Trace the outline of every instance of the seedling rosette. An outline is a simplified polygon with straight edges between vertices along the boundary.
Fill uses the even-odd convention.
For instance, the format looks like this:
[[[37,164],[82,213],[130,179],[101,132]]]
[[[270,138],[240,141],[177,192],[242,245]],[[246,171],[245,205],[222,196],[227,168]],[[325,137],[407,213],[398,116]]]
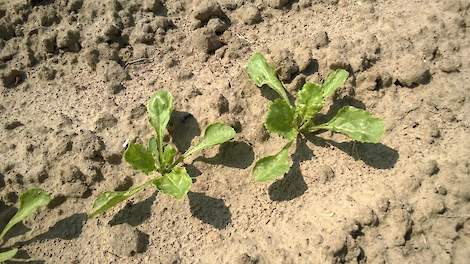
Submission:
[[[168,91],[160,90],[152,96],[147,106],[147,110],[150,124],[155,129],[155,135],[150,138],[147,145],[130,143],[124,153],[123,157],[134,169],[149,175],[149,180],[139,185],[134,186],[125,191],[112,191],[106,192],[98,196],[94,203],[92,211],[88,217],[93,217],[105,212],[116,205],[126,200],[150,186],[163,193],[173,197],[178,200],[184,198],[190,189],[192,184],[192,180],[185,169],[181,164],[186,158],[205,149],[218,145],[233,139],[236,133],[232,127],[221,123],[213,123],[206,128],[203,136],[197,144],[190,147],[184,154],[179,154],[175,147],[169,143],[164,141],[164,137],[171,115],[173,108],[173,97]]]
[[[256,53],[250,58],[246,69],[251,80],[259,87],[266,85],[272,89],[281,97],[270,103],[269,108],[264,125],[270,133],[276,133],[289,141],[279,152],[274,155],[261,158],[256,162],[252,172],[256,181],[263,182],[271,181],[281,178],[290,169],[291,163],[288,151],[295,139],[301,134],[310,133],[322,130],[328,130],[343,134],[358,142],[378,143],[384,134],[384,123],[382,119],[375,117],[370,112],[351,106],[346,106],[340,109],[330,121],[319,124],[315,123],[315,117],[325,105],[327,98],[333,95],[337,89],[343,86],[349,75],[347,71],[342,69],[336,70],[329,74],[322,84],[306,83],[299,92],[293,106],[282,83],[278,78],[274,67],[270,65],[261,53]]]

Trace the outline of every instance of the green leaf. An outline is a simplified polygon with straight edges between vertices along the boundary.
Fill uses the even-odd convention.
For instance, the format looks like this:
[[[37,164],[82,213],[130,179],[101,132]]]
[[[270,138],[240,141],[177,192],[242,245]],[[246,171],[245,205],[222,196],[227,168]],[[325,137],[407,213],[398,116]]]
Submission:
[[[275,101],[271,102],[268,113],[266,119],[265,126],[268,131],[276,133],[285,138],[291,140],[295,138],[297,134],[297,130],[294,126],[295,113],[293,108],[288,104],[284,101],[280,99],[276,99]]]
[[[349,74],[346,70],[342,69],[339,69],[329,74],[326,80],[323,82],[322,86],[323,94],[323,98],[326,98],[333,95],[337,89],[343,85],[347,79],[349,75]]]
[[[324,102],[323,92],[321,86],[317,84],[311,83],[306,83],[299,92],[295,103],[296,105],[296,114],[302,117],[302,121],[306,121],[312,119],[316,113],[317,113],[322,109]]]
[[[160,191],[173,197],[177,199],[180,199],[184,197],[190,189],[192,184],[192,180],[187,173],[185,168],[181,167],[176,167],[170,172],[161,177],[154,180],[153,183],[156,188]]]
[[[18,249],[17,248],[13,248],[7,251],[3,252],[0,253],[0,263],[1,263],[8,260],[12,259],[17,253]]]
[[[184,156],[188,156],[198,151],[209,148],[216,145],[221,144],[234,138],[236,134],[235,130],[231,127],[227,125],[220,123],[213,123],[206,128],[204,135],[201,141],[196,145],[187,150]]]
[[[1,240],[7,232],[15,225],[34,213],[39,208],[47,205],[51,200],[51,196],[45,191],[38,188],[33,188],[28,190],[21,194],[19,199],[20,201],[19,208],[16,214],[13,216],[5,227],[0,235]]]
[[[289,155],[288,150],[292,143],[292,141],[284,146],[281,151],[276,154],[272,156],[267,156],[257,161],[253,169],[252,173],[256,181],[261,182],[272,181],[282,177],[286,173],[289,171],[291,165]]]
[[[326,129],[343,134],[354,140],[361,142],[378,143],[384,134],[384,123],[382,119],[375,117],[367,111],[350,106],[345,106],[339,110],[335,117],[332,118],[329,122],[313,127],[313,131],[320,129]]]
[[[105,212],[116,205],[126,200],[135,194],[143,190],[145,186],[145,183],[144,185],[132,187],[126,191],[111,191],[100,194],[94,202],[92,211],[89,215],[89,218],[92,218],[100,214]]]
[[[158,147],[156,138],[154,137],[156,136],[153,136],[149,139],[148,144],[148,149],[152,154],[154,159],[158,164],[159,156]]]
[[[253,54],[249,60],[246,69],[250,77],[255,83],[258,87],[262,87],[263,85],[267,85],[275,91],[289,104],[289,100],[284,87],[278,78],[274,67],[270,65],[262,54],[257,52],[257,53]]]
[[[162,159],[164,166],[168,166],[172,164],[177,153],[177,150],[172,146],[168,144],[164,148],[163,156]]]
[[[149,121],[154,128],[156,132],[157,136],[156,140],[158,152],[161,155],[163,151],[163,140],[166,128],[170,119],[173,108],[173,97],[169,92],[164,90],[160,90],[153,95],[150,100],[148,104],[147,109],[149,117]]]
[[[124,153],[124,157],[127,162],[135,169],[143,172],[147,174],[155,170],[156,169],[155,165],[155,161],[151,152],[145,148],[145,146],[138,144],[134,144],[130,143],[128,147]]]

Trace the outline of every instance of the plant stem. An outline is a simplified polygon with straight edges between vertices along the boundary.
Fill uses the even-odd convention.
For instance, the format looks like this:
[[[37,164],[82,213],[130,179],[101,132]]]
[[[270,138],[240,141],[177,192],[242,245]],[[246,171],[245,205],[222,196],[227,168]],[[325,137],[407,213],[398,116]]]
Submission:
[[[163,136],[158,133],[157,145],[159,153],[159,158],[158,156],[160,167],[160,169],[164,170],[163,169],[165,168],[162,168],[163,164],[163,159],[162,161],[163,155]]]
[[[143,191],[147,186],[151,185],[153,181],[160,177],[161,177],[161,175],[159,176],[153,177],[150,179],[146,181],[140,185],[136,187],[136,190],[134,194],[138,192]],[[158,189],[157,190],[158,192]]]
[[[187,157],[183,154],[184,155],[179,155],[181,156],[177,158],[179,159],[176,159],[174,163],[170,166],[170,170],[174,169],[173,168],[184,160],[184,158],[185,158]]]
[[[169,166],[168,170],[170,171],[180,163],[186,158],[192,154],[192,153],[187,154],[188,152],[185,153],[180,155],[171,165],[172,166]]]
[[[302,131],[310,125],[310,120],[308,120],[302,124],[298,130],[301,131]]]
[[[276,85],[276,89],[272,89],[275,90],[277,92],[280,97],[286,101],[288,105],[292,106],[289,99],[284,86],[280,80],[279,82],[274,84],[275,87]]]
[[[144,188],[151,184],[154,180],[158,178],[159,177],[155,177],[151,178],[150,180],[148,180],[138,187],[140,188]]]
[[[308,132],[315,132],[322,129],[328,129],[327,127],[322,125],[317,125],[319,126],[314,126],[309,128]]]
[[[133,193],[130,195],[133,195],[145,189],[148,185],[152,184],[152,182],[156,179],[158,178],[156,177],[154,177],[150,179],[141,184],[141,185],[134,187],[129,188],[129,190],[128,191],[132,189]]]

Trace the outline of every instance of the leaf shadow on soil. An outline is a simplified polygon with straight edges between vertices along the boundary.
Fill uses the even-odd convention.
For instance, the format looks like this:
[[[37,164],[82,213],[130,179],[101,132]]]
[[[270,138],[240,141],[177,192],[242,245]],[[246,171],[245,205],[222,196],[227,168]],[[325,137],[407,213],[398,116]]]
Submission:
[[[264,85],[260,87],[261,95],[267,99],[271,101],[275,101],[273,100],[280,98],[278,94],[272,89],[268,86],[266,85]]]
[[[20,264],[42,264],[47,263],[43,260],[31,260],[30,261],[31,257],[25,250],[19,249],[19,250],[15,256],[15,260],[9,260],[8,263],[15,264],[15,263]]]
[[[307,145],[305,138],[297,138],[296,149],[295,153],[291,155],[292,161],[292,165],[290,169],[285,176],[281,179],[275,182],[269,186],[268,191],[271,200],[276,201],[286,201],[291,200],[300,196],[305,193],[308,187],[301,173],[300,168],[300,162],[309,160],[315,157],[312,151]]]
[[[219,152],[214,157],[208,158],[200,156],[194,160],[197,161],[201,161],[209,164],[216,165],[220,164],[225,166],[234,168],[245,169],[249,167],[253,163],[254,159],[254,152],[252,146],[245,142],[239,141],[233,141],[222,144],[219,148]]]
[[[71,240],[79,237],[82,232],[83,227],[87,220],[87,213],[77,213],[62,219],[57,222],[44,233],[37,236],[29,240],[22,242],[17,243],[22,246],[38,241],[56,239],[56,238],[66,240]]]
[[[179,111],[173,111],[170,120],[168,127],[168,131],[172,139],[173,144],[174,144],[180,153],[184,153],[191,145],[192,140],[197,136],[199,136],[201,133],[200,127],[197,120],[191,113]]]
[[[16,213],[18,209],[13,206],[9,206],[7,205],[2,201],[0,201],[0,230],[4,230],[2,229],[7,225],[9,221]],[[4,241],[24,234],[30,231],[31,229],[27,227],[21,222],[14,226],[6,233],[4,237]],[[3,245],[2,241],[0,241],[0,245]]]
[[[215,198],[208,196],[204,193],[193,192],[189,192],[188,195],[191,214],[195,217],[199,219],[203,222],[211,225],[216,228],[220,230],[226,228],[232,221],[231,216],[231,212],[222,199]]]
[[[38,6],[44,6],[49,5],[54,3],[54,0],[31,0],[31,4],[33,7]]]
[[[84,213],[76,213],[57,222],[44,233],[34,237],[26,241],[21,241],[14,244],[13,247],[19,247],[31,244],[32,243],[40,241],[55,239],[57,238],[65,240],[71,240],[79,237],[82,232],[83,227],[87,220],[87,215]],[[29,260],[30,258],[26,251],[20,250],[15,258],[19,260],[13,261],[8,262],[11,263],[36,263],[34,264],[46,263],[41,260]]]
[[[260,87],[261,93],[262,96],[272,102],[277,99],[281,98],[274,90],[267,85],[264,85]],[[287,97],[288,97],[291,103],[295,101],[295,98],[291,93],[287,93]]]
[[[121,224],[126,223],[132,226],[138,226],[145,222],[145,221],[151,217],[151,212],[152,206],[156,199],[157,193],[158,192],[154,192],[151,196],[144,200],[136,203],[129,202],[118,212],[115,214],[108,224],[112,226]]]
[[[5,176],[1,173],[0,174],[0,188],[6,187],[5,186],[5,179],[4,181]]]
[[[376,169],[390,169],[394,167],[399,158],[399,154],[396,150],[385,145],[380,143],[376,144],[368,143],[362,143],[353,141],[343,142],[337,142],[319,137],[315,135],[306,135],[306,138],[311,142],[317,146],[322,147],[326,147],[333,146],[339,149],[355,159],[356,160],[362,160],[366,164]]]
[[[197,167],[192,164],[184,164],[184,166],[186,169],[189,176],[193,179],[193,183],[196,182],[196,178],[201,175],[202,175],[202,173]]]

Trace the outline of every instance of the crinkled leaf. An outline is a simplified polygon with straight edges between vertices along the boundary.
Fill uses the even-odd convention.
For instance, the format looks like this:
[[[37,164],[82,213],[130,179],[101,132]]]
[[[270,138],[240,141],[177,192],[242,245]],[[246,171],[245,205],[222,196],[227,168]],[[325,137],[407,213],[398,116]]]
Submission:
[[[349,74],[346,70],[342,69],[338,69],[328,75],[327,79],[323,82],[322,87],[323,93],[323,97],[326,98],[333,95],[337,89],[343,85],[347,79],[348,78]]]
[[[187,150],[184,156],[188,156],[198,151],[209,148],[216,145],[221,144],[234,138],[235,134],[236,134],[235,130],[231,127],[227,125],[220,123],[215,123],[208,126],[205,131],[202,140],[196,145]]]
[[[340,109],[336,115],[327,123],[314,127],[314,129],[328,129],[345,135],[356,141],[372,143],[378,143],[384,134],[384,123],[382,119],[375,117],[367,111],[350,106],[347,106]]]
[[[15,225],[34,213],[39,208],[47,205],[51,201],[51,197],[48,193],[41,189],[37,188],[33,188],[24,192],[20,195],[19,202],[20,200],[19,208],[16,214],[13,216],[5,227],[0,235],[1,240],[7,232]]]
[[[155,161],[151,152],[144,146],[140,144],[134,144],[130,143],[128,147],[124,153],[124,158],[134,169],[139,170],[147,174],[155,170],[156,169],[155,165]]]
[[[8,260],[12,259],[17,253],[18,249],[17,248],[13,248],[7,251],[3,252],[0,253],[0,263],[1,263]]]
[[[177,153],[177,150],[172,146],[168,144],[164,148],[162,160],[164,166],[168,166],[172,164]]]
[[[105,212],[116,205],[126,200],[135,194],[143,190],[145,186],[138,186],[132,187],[126,191],[111,191],[100,194],[94,202],[92,211],[89,215],[90,219],[100,214]]]
[[[163,140],[166,128],[170,119],[173,108],[173,97],[169,92],[164,90],[160,90],[153,95],[150,100],[148,104],[147,109],[149,117],[149,121],[154,128],[156,132],[157,136],[156,140],[158,152],[162,154],[163,148]]]
[[[186,169],[182,167],[175,167],[172,171],[153,181],[154,186],[160,191],[173,197],[177,199],[180,199],[184,197],[190,189],[192,184],[192,180],[186,171]]]
[[[291,165],[288,150],[292,143],[292,140],[282,148],[280,152],[272,156],[268,156],[264,157],[257,161],[253,169],[252,173],[254,176],[255,180],[261,182],[272,181],[282,177],[286,173],[289,171]]]
[[[294,109],[288,104],[284,101],[280,99],[277,99],[271,103],[269,109],[266,119],[265,126],[269,132],[274,132],[287,139],[291,140],[295,138],[297,134],[297,131],[294,125],[294,121],[295,115]]]
[[[262,85],[267,85],[275,91],[287,102],[289,102],[286,92],[284,87],[278,78],[274,67],[270,65],[262,54],[257,52],[250,57],[247,67],[247,71],[250,77],[255,83],[259,87],[264,86]]]
[[[322,90],[320,85],[313,83],[306,83],[302,88],[297,95],[296,103],[296,113],[301,117],[303,121],[311,120],[317,112],[318,113],[323,107],[324,101]]]

